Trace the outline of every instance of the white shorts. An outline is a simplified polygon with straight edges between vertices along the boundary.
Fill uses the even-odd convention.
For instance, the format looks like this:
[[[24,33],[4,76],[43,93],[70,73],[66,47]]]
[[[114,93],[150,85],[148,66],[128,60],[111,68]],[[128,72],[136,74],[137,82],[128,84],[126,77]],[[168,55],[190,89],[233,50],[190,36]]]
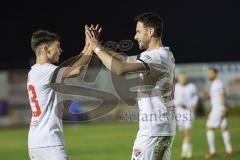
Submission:
[[[219,112],[212,112],[214,111],[210,112],[207,122],[207,128],[226,128],[227,126],[227,119],[226,117],[222,118]]]
[[[53,146],[49,147],[44,147],[29,149],[29,155],[31,160],[68,160],[68,158],[63,146]]]
[[[176,112],[176,118],[178,127],[180,131],[181,131],[185,129],[191,129],[192,127],[192,126],[194,119],[195,115],[194,117],[194,113],[190,112],[190,110],[181,108],[179,107],[177,107]]]
[[[133,149],[131,160],[170,160],[171,158],[171,149],[173,141],[174,136],[154,136],[138,135],[136,139],[134,144]]]

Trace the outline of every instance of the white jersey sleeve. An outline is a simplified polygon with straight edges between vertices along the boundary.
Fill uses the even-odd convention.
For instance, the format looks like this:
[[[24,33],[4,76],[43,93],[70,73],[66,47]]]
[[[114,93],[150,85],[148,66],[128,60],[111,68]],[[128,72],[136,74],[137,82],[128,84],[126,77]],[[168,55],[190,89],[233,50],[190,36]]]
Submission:
[[[138,56],[128,56],[126,60],[127,63],[131,63],[136,61],[137,57]]]
[[[151,54],[146,54],[146,52],[143,52],[138,58],[137,56],[137,60],[143,63],[148,72],[148,74],[156,74],[160,75],[160,74],[168,72],[169,67],[165,58],[164,60],[163,57],[158,54],[160,53],[156,52],[152,52]]]

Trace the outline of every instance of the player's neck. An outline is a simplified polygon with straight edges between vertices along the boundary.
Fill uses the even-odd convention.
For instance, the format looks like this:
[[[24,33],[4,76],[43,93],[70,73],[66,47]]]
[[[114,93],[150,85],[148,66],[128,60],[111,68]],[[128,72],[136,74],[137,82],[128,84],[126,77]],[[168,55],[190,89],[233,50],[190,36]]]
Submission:
[[[212,79],[211,82],[213,82],[217,80],[217,77],[216,77]]]
[[[181,86],[186,86],[188,84],[186,83],[180,83]]]
[[[149,51],[163,47],[163,46],[162,42],[160,38],[152,38],[149,43],[149,45],[147,51]]]
[[[42,55],[40,55],[36,57],[36,64],[41,64],[50,63],[47,57]]]

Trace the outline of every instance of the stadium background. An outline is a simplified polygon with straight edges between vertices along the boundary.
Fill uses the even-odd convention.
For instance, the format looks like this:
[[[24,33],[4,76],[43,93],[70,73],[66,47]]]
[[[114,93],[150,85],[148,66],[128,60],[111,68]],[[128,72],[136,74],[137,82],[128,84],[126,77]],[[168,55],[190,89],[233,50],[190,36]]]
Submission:
[[[170,47],[174,54],[176,61],[176,72],[185,71],[189,76],[190,81],[196,84],[199,90],[199,96],[202,97],[202,91],[207,90],[209,85],[207,78],[207,67],[213,66],[219,69],[219,76],[225,84],[229,111],[229,126],[232,137],[234,155],[231,159],[240,159],[240,140],[238,136],[240,132],[239,124],[240,104],[240,75],[239,50],[240,23],[238,19],[240,14],[238,2],[232,0],[226,1],[192,1],[188,0],[182,1],[143,1],[139,0],[123,1],[116,1],[105,0],[89,2],[56,2],[52,1],[30,2],[24,1],[12,3],[8,1],[1,11],[2,20],[1,33],[3,42],[1,46],[0,65],[0,159],[19,160],[27,159],[27,132],[31,113],[27,97],[26,84],[27,72],[34,61],[34,55],[30,47],[30,39],[32,32],[38,29],[47,29],[60,33],[63,52],[60,64],[80,51],[84,43],[83,29],[85,24],[98,23],[103,26],[102,37],[106,45],[109,41],[114,42],[117,51],[123,52],[123,48],[119,47],[121,41],[133,42],[133,46],[124,52],[130,56],[140,52],[133,38],[135,31],[134,17],[140,13],[149,11],[158,13],[164,20],[164,29],[163,40],[164,44]],[[74,79],[70,79],[65,83],[77,86],[84,84],[99,90],[108,92],[118,98],[118,105],[110,112],[92,121],[91,115],[84,114],[84,118],[90,120],[86,122],[78,122],[74,114],[65,114],[67,121],[74,121],[74,123],[66,122],[65,126],[66,146],[70,159],[99,160],[122,160],[129,159],[137,128],[137,123],[135,118],[130,115],[136,115],[136,107],[128,105],[124,102],[134,101],[133,94],[119,94],[118,89],[126,84],[117,79],[104,68],[98,73],[101,63],[97,60],[92,60],[87,79],[83,78],[86,74]],[[201,98],[197,110],[198,115],[192,134],[193,148],[193,160],[201,159],[207,151],[207,143],[205,133],[205,124],[210,103]],[[87,112],[97,105],[100,101],[84,96],[64,95],[63,98],[72,100],[70,107],[74,113]],[[181,136],[178,132],[173,147],[173,160],[180,160]],[[219,155],[216,159],[221,159],[224,151],[221,135],[217,133],[217,147]],[[117,103],[111,99],[105,99],[109,105]]]

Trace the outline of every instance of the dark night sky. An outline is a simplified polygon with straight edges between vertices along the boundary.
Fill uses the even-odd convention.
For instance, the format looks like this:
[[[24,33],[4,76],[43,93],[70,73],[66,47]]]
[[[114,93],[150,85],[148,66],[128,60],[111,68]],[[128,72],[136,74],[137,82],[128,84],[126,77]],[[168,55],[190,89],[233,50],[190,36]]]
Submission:
[[[32,32],[38,29],[47,29],[59,33],[62,39],[61,43],[64,51],[61,60],[62,61],[73,56],[80,51],[83,46],[84,41],[84,24],[99,23],[103,26],[102,37],[105,41],[109,40],[118,42],[124,39],[128,39],[132,40],[135,33],[135,26],[134,17],[140,13],[149,11],[158,13],[165,21],[163,40],[164,44],[170,47],[174,54],[177,63],[190,62],[206,62],[229,61],[240,61],[240,48],[239,44],[240,28],[240,5],[238,5],[237,0],[204,0],[200,1],[186,0],[167,1],[155,0],[126,0],[118,1],[102,0],[100,1],[78,1],[52,2],[37,1],[29,3],[23,1],[15,3],[11,2],[1,8],[1,32],[2,38],[0,60],[0,70],[7,69],[21,69],[28,68],[30,59],[35,57],[30,47],[30,40]],[[141,52],[137,49],[137,45],[134,40],[134,48],[126,53],[130,55]]]

